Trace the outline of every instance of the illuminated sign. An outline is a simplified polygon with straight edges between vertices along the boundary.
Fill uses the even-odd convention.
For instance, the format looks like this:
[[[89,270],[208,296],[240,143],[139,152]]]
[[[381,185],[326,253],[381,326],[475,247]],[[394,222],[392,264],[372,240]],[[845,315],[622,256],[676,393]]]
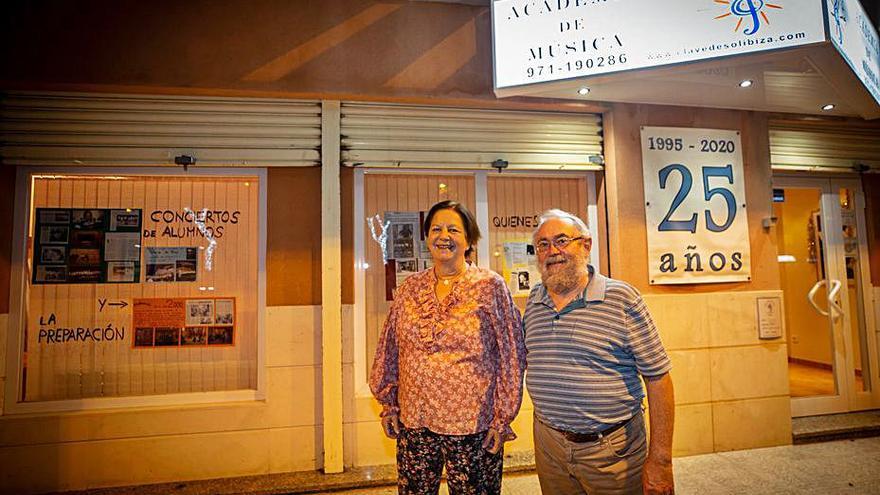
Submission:
[[[825,0],[828,13],[829,34],[834,45],[876,101],[880,104],[880,38],[864,9],[857,0]]]
[[[492,2],[495,87],[499,89],[537,83],[589,76],[798,46],[826,41],[821,1],[767,0],[670,0],[664,1],[618,0],[499,0]]]

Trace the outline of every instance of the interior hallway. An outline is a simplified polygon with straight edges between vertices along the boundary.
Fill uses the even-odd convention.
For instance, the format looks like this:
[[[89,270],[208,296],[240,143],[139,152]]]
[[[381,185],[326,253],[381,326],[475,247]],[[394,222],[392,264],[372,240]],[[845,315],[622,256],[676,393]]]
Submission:
[[[802,397],[826,395],[834,395],[834,384],[832,370],[816,366],[812,366],[797,362],[789,361],[789,373],[790,393],[791,397]],[[862,377],[857,374],[855,378],[858,390],[864,390],[864,385]]]

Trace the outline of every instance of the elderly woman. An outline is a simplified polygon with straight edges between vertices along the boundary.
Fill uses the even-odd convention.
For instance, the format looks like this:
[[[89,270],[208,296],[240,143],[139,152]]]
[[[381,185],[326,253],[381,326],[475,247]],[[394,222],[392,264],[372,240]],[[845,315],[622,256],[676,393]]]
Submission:
[[[383,408],[382,423],[386,436],[397,439],[398,486],[400,494],[437,494],[444,465],[450,494],[500,494],[504,442],[516,438],[510,426],[520,407],[525,356],[520,315],[502,278],[493,272],[466,262],[481,235],[474,217],[462,204],[452,201],[442,201],[431,208],[425,219],[426,241],[435,266],[411,276],[398,289],[380,337],[370,377],[370,389]]]

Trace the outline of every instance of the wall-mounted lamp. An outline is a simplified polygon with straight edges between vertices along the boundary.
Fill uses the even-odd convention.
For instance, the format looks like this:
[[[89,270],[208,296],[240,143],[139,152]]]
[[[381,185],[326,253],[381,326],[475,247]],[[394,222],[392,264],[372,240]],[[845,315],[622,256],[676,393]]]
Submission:
[[[509,162],[506,160],[501,159],[497,159],[490,163],[492,167],[497,169],[500,174],[503,169],[505,169],[509,166]]]
[[[189,155],[179,155],[174,157],[174,164],[183,166],[184,171],[188,170],[188,166],[195,165],[197,160],[196,157]]]

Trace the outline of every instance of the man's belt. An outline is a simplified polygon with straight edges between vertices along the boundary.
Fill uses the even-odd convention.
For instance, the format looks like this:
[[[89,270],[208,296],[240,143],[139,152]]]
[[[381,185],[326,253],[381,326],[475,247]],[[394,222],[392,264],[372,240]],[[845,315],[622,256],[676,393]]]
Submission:
[[[632,420],[632,418],[628,419],[605,428],[598,432],[586,433],[575,432],[556,428],[554,426],[547,424],[548,427],[560,433],[569,441],[576,443],[583,443],[596,442],[602,437],[606,436],[620,429]]]

